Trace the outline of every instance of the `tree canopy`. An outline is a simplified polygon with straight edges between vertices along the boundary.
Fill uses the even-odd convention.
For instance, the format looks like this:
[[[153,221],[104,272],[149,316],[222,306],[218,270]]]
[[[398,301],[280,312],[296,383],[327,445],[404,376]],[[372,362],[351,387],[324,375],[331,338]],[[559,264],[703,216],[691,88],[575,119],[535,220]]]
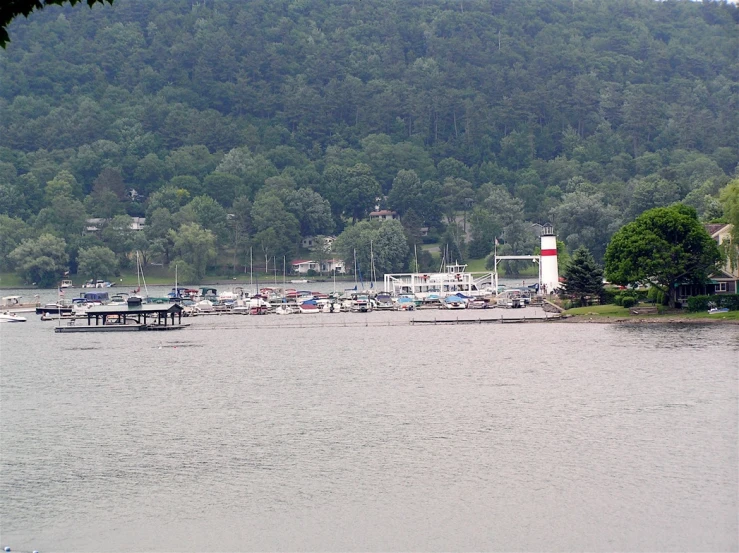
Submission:
[[[717,245],[700,223],[694,209],[680,204],[671,207],[650,209],[615,233],[605,253],[605,270],[607,279],[618,285],[652,285],[669,297],[670,306],[675,307],[679,284],[704,283],[721,258]]]
[[[72,6],[83,0],[6,0],[0,8],[0,46],[4,48],[10,39],[7,31],[7,27],[13,19],[21,15],[27,17],[35,10],[39,10],[48,5],[61,5],[67,2]],[[96,3],[104,4],[105,2],[112,4],[114,0],[85,0],[91,9]]]
[[[173,245],[167,232],[193,222],[214,232],[218,259],[234,259],[250,246],[290,255],[298,244],[293,217],[299,233],[338,233],[378,207],[413,212],[432,235],[457,239],[454,226],[461,223],[476,258],[491,251],[494,233],[514,251],[529,254],[536,241],[530,225],[551,222],[571,252],[583,244],[599,262],[614,231],[646,210],[679,202],[695,207],[703,221],[723,218],[727,204],[718,194],[735,177],[739,158],[739,62],[734,47],[739,8],[728,2],[617,0],[584,4],[567,0],[535,0],[531,2],[412,0],[254,0],[249,2],[116,0],[104,9],[76,9],[72,0],[18,0],[2,5],[6,23],[29,6],[46,6],[29,18],[17,18],[7,27],[12,39],[0,55],[0,214],[26,225],[34,239],[47,232],[64,239],[72,264],[88,218],[104,219],[101,228],[120,215],[147,217],[159,230],[146,233],[152,258],[169,263]],[[280,200],[279,229],[264,229],[264,193]],[[120,264],[132,256],[112,244],[110,232],[97,241],[115,251]],[[237,199],[240,217],[259,224],[234,227]],[[244,217],[246,201],[258,212]]]

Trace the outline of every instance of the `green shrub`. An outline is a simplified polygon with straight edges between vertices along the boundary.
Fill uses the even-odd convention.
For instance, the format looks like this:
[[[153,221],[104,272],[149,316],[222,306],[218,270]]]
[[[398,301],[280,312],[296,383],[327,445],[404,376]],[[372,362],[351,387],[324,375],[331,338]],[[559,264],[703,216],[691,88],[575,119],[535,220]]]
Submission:
[[[603,293],[601,297],[601,304],[615,304],[614,298],[620,293],[619,289],[610,287],[612,288],[605,288]]]
[[[727,308],[731,311],[739,310],[739,294],[720,294],[716,295],[707,295],[695,296],[688,298],[688,310],[691,312],[707,311],[711,306],[715,306],[723,308]]]
[[[634,297],[630,296],[626,296],[622,298],[622,306],[626,308],[629,308],[637,304],[637,299]]]
[[[693,312],[705,311],[709,309],[708,305],[710,300],[710,296],[706,295],[699,296],[693,296],[688,299],[688,311]]]
[[[623,296],[619,293],[620,294],[616,294],[613,299],[613,303],[618,306],[622,306],[623,304]]]

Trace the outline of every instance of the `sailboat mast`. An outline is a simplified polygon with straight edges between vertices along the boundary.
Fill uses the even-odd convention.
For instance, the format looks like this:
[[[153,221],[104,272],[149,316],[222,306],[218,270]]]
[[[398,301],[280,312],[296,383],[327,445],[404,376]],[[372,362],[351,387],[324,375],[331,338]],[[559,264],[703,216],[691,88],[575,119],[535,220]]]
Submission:
[[[374,241],[370,240],[370,244],[371,264],[371,286],[372,288],[375,281],[375,269],[374,265],[373,248],[373,242]]]
[[[357,287],[358,283],[357,279],[358,277],[357,268],[357,264],[356,247],[354,250],[354,264],[355,284],[355,290]]]

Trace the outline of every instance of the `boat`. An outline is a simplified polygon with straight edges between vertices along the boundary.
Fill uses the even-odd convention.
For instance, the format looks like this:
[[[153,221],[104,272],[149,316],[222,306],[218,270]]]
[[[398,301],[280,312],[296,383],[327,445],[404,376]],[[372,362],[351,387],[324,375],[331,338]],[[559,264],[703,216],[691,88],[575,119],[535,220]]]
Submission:
[[[405,295],[398,298],[396,305],[397,310],[402,311],[414,311],[417,307],[417,301],[413,297],[408,295]]]
[[[384,274],[384,290],[395,296],[409,294],[421,300],[440,299],[459,293],[475,298],[492,296],[494,292],[491,286],[492,278],[492,273],[475,273],[467,272],[467,264],[447,264],[442,271],[435,273],[410,273]]]
[[[443,306],[447,309],[467,309],[467,299],[457,295],[452,296],[448,296],[444,299]]]
[[[82,288],[108,288],[114,286],[114,283],[108,281],[98,280],[92,281],[94,280],[87,280],[82,286]]]
[[[73,309],[71,305],[65,303],[60,301],[60,302],[51,303],[36,307],[36,314],[41,315],[55,314],[58,315],[70,315]]]
[[[26,322],[26,318],[21,316],[16,313],[9,311],[5,311],[0,314],[0,322],[10,322],[8,323],[17,322]]]
[[[710,314],[725,313],[729,311],[729,309],[727,308],[714,307],[708,310],[709,315]]]
[[[508,308],[521,308],[525,307],[525,303],[520,294],[520,291],[514,289],[512,290],[508,290],[497,296],[497,307]]]
[[[278,315],[290,315],[299,312],[297,308],[296,308],[294,304],[289,304],[285,302],[281,304],[275,308],[274,313]]]
[[[29,312],[33,313],[40,303],[21,303],[22,296],[6,296],[1,298],[0,299],[0,310],[17,313],[24,312]],[[38,296],[36,296],[37,300]]]
[[[128,293],[122,292],[121,293],[115,294],[110,298],[108,305],[127,305],[129,297]]]
[[[69,288],[73,287],[73,283],[72,280],[67,279],[63,279],[60,284],[60,288]]]
[[[84,292],[80,294],[80,297],[72,301],[79,301],[95,303],[104,304],[110,301],[109,292]]]
[[[357,294],[352,298],[350,306],[350,311],[355,312],[361,312],[363,313],[372,311],[372,307],[368,296],[363,294]]]
[[[393,310],[394,306],[390,295],[386,293],[378,293],[374,300],[375,302],[374,308],[378,310]]]
[[[298,304],[298,309],[301,314],[313,314],[320,313],[321,311],[317,304],[315,300],[309,300]]]

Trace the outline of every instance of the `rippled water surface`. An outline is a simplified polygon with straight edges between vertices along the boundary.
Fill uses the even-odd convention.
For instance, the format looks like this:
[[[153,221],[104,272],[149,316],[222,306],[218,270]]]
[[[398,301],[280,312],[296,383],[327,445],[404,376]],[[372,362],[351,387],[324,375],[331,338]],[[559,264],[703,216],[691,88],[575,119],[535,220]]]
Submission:
[[[726,551],[739,549],[737,515],[739,326],[663,325],[628,326],[548,323],[441,326],[405,326],[405,315],[376,313],[282,317],[199,317],[187,330],[166,333],[54,334],[51,323],[30,318],[28,324],[1,325],[1,444],[0,503],[2,544],[29,551],[220,551],[283,550]],[[391,326],[356,326],[363,322],[391,321]]]

